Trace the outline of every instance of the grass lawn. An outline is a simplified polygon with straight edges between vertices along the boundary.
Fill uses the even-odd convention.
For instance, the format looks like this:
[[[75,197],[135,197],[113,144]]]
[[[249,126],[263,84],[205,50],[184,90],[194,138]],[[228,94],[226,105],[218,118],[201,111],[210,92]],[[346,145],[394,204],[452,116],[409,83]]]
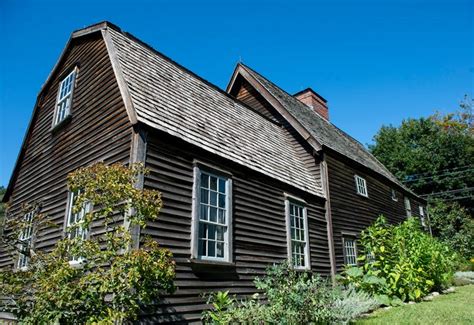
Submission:
[[[469,286],[456,287],[456,292],[449,294],[435,297],[433,301],[419,303],[411,305],[406,305],[388,310],[382,309],[378,310],[368,317],[357,321],[356,324],[474,324],[474,285],[467,285]]]

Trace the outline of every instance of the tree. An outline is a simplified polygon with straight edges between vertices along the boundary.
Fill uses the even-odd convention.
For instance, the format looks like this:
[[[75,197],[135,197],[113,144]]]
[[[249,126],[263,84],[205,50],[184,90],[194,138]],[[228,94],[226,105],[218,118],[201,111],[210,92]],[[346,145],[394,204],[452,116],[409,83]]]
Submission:
[[[28,268],[22,271],[4,270],[0,273],[0,295],[4,297],[2,310],[14,313],[21,322],[27,323],[50,324],[54,323],[101,324],[123,323],[124,321],[136,319],[141,307],[158,301],[163,294],[173,293],[174,289],[175,264],[169,251],[158,247],[157,242],[146,238],[141,248],[136,248],[133,241],[131,229],[139,226],[145,228],[148,221],[156,220],[162,205],[161,195],[158,191],[146,189],[138,189],[134,186],[140,177],[147,172],[139,163],[128,167],[118,164],[109,166],[99,163],[92,166],[79,169],[68,176],[68,183],[71,193],[76,193],[73,205],[73,213],[84,212],[84,218],[67,229],[68,236],[58,242],[52,252],[44,252],[33,247],[20,251],[28,257]],[[21,233],[30,226],[34,234],[45,227],[52,226],[49,218],[41,213],[41,204],[35,203],[25,207],[19,216],[8,216],[7,230],[3,240],[18,257],[18,247],[25,247],[18,238]],[[23,218],[24,214],[31,211],[35,213],[32,223]],[[97,235],[85,236],[79,235],[98,228],[102,231],[96,231]],[[71,259],[79,261],[79,265],[70,264]],[[128,225],[124,225],[124,215]]]
[[[374,137],[374,144],[370,145],[369,149],[384,165],[410,188],[424,197],[442,199],[446,201],[456,201],[471,211],[474,207],[474,149],[473,100],[466,97],[457,112],[445,115],[438,113],[426,118],[404,120],[399,127],[389,126],[383,126]]]
[[[441,200],[432,200],[429,205],[428,209],[430,217],[430,224],[433,235],[437,237],[462,255],[466,260],[472,258],[474,255],[474,221],[467,211],[456,202],[449,204],[446,203]]]

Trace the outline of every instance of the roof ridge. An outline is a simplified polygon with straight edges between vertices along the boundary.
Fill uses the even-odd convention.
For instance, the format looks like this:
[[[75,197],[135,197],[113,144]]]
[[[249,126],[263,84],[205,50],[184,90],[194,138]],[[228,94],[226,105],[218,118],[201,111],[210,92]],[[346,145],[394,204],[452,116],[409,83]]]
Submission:
[[[308,107],[308,106],[301,102],[296,98],[285,90],[273,82],[269,79],[250,67],[249,66],[242,63],[237,63],[243,66],[244,68],[249,70],[253,73],[262,78],[272,85],[280,90],[290,97],[296,103],[305,109],[309,108]],[[330,125],[334,125],[331,122],[319,114],[319,113],[312,109],[307,110],[310,111],[314,114],[315,114],[322,119],[326,123]],[[278,99],[277,97],[276,99],[281,103]]]
[[[109,26],[116,31],[120,33],[131,40],[139,44],[170,63],[176,66],[180,69],[204,83],[230,99],[236,104],[242,105],[249,109],[253,112],[264,118],[270,122],[275,124],[279,124],[272,120],[244,102],[236,98],[228,93],[223,89],[189,69],[186,67],[155,48],[134,35],[109,22],[104,22],[111,24],[107,26]]]

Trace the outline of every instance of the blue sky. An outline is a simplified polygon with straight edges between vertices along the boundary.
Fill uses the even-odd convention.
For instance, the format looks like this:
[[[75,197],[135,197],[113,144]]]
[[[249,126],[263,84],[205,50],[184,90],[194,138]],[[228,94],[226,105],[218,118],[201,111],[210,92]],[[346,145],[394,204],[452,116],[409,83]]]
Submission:
[[[310,86],[328,100],[331,121],[365,144],[370,143],[373,136],[383,124],[399,124],[404,118],[427,116],[438,110],[446,112],[455,110],[465,94],[474,95],[474,1],[462,0],[436,1],[406,0],[393,1],[181,1],[24,1],[0,0],[0,27],[2,48],[0,52],[0,185],[7,185],[39,90],[53,66],[72,31],[103,20],[109,20],[218,86],[224,89],[237,61],[241,60],[291,93]]]

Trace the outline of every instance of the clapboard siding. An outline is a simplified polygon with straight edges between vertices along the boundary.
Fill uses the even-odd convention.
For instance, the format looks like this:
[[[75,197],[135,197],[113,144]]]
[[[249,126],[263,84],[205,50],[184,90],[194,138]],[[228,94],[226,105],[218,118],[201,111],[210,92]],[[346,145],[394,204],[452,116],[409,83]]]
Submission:
[[[34,245],[39,249],[50,250],[58,239],[62,236],[66,209],[67,193],[66,177],[69,172],[97,161],[104,161],[108,163],[129,161],[132,130],[104,43],[99,32],[87,37],[73,40],[70,49],[58,67],[48,85],[43,90],[26,139],[26,147],[22,159],[19,163],[16,179],[10,199],[12,215],[20,213],[22,204],[38,201],[42,203],[41,213],[46,214],[58,227],[52,227],[41,230]],[[53,116],[60,79],[76,64],[80,65],[73,96],[72,119],[55,133],[51,131]],[[12,262],[3,249],[0,255],[0,267],[10,266]],[[96,223],[91,232],[100,231],[101,226]]]
[[[308,202],[308,214],[312,270],[326,275],[330,272],[323,199],[302,193],[295,189],[226,160],[221,159],[198,148],[161,133],[151,131],[147,143],[146,166],[152,171],[145,179],[145,187],[161,190],[164,204],[157,222],[150,223],[141,233],[142,238],[150,236],[159,242],[161,246],[171,250],[177,263],[176,285],[180,289],[165,301],[169,309],[166,317],[160,320],[199,321],[202,309],[206,308],[205,300],[199,296],[206,291],[229,290],[236,295],[248,295],[255,292],[253,280],[256,275],[262,275],[268,265],[285,260],[287,256],[284,192],[300,196]],[[229,267],[213,267],[191,264],[190,253],[193,174],[193,163],[194,159],[209,163],[232,174],[233,184],[233,261],[236,265]],[[156,321],[159,319],[150,317],[143,321]]]
[[[398,201],[392,200],[391,191],[393,187],[386,181],[367,170],[359,167],[347,160],[344,160],[337,156],[326,155],[331,205],[332,221],[337,270],[341,271],[344,263],[342,241],[343,233],[352,234],[358,234],[373,222],[378,216],[384,215],[390,223],[398,223],[406,220],[406,211],[404,205],[404,195],[408,195],[411,199],[413,216],[419,216],[418,206],[421,204],[416,201],[414,197],[397,189],[397,193]],[[364,197],[356,193],[356,187],[354,177],[356,174],[366,179],[368,193],[368,197]]]

